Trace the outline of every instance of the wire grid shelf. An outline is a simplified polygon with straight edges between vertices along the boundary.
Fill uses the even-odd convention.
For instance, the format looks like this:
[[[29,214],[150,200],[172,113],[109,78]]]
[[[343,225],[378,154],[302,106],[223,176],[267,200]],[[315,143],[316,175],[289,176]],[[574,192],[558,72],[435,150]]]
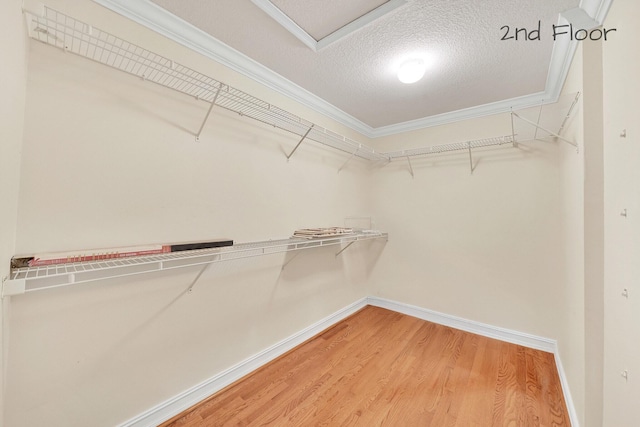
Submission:
[[[450,143],[412,149],[401,150],[385,153],[389,158],[391,160],[402,159],[402,158],[449,152],[494,146],[499,146],[507,144],[513,144],[514,138],[510,135],[504,136],[454,143]]]
[[[80,56],[207,102],[228,110],[300,136],[307,134],[306,138],[367,160],[375,161],[388,160],[385,156],[350,139],[330,131],[242,91],[125,40],[45,6],[45,14],[41,16],[25,11],[30,29],[30,36],[34,39]]]
[[[121,277],[193,266],[204,265],[220,262],[327,246],[349,244],[359,241],[384,238],[388,240],[388,234],[376,230],[366,232],[358,232],[338,237],[312,239],[294,238],[242,243],[227,247],[176,252],[163,254],[116,259],[59,264],[46,266],[17,268],[12,270],[8,283],[11,288],[12,282],[22,287],[21,293],[82,283],[110,278]]]

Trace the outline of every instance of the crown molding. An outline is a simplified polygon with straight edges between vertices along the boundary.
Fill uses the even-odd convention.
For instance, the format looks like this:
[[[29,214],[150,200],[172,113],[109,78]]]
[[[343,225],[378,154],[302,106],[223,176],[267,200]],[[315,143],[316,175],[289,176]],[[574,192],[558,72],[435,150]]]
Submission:
[[[149,0],[92,0],[95,2],[188,48],[224,65],[293,100],[350,128],[368,138],[374,138],[412,131],[434,126],[491,115],[534,106],[556,102],[559,97],[579,42],[562,39],[557,40],[554,45],[545,88],[543,92],[445,113],[382,127],[374,128],[278,74],[167,11]],[[582,0],[579,7],[600,24],[603,23],[613,0]]]
[[[310,92],[220,41],[203,31],[165,10],[149,0],[92,0],[96,3],[133,21],[161,35],[256,81],[261,84],[294,100],[366,136],[372,135],[373,128]]]

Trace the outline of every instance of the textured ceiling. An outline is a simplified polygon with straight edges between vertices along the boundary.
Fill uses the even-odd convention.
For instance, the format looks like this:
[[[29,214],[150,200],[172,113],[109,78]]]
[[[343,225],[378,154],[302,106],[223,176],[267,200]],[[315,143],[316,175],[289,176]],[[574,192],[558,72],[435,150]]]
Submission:
[[[547,82],[554,43],[552,25],[558,23],[559,13],[578,6],[580,0],[413,0],[319,51],[313,51],[249,0],[151,0],[156,4],[353,117],[374,130],[409,121],[413,121],[507,100],[543,93]],[[315,37],[321,37],[333,27],[344,24],[340,17],[365,12],[385,2],[374,0],[356,0],[347,8],[342,0],[272,0],[293,20]],[[411,56],[424,57],[430,65],[425,76],[419,83],[408,85],[399,82],[395,74],[399,63]],[[525,40],[521,31],[518,40],[501,40],[509,25],[508,35],[514,35],[515,28],[537,29],[540,21],[540,40]]]

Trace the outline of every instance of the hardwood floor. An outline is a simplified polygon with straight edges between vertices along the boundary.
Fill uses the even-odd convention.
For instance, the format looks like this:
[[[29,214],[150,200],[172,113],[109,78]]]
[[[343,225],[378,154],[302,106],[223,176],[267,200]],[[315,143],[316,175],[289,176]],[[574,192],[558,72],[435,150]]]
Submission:
[[[167,422],[162,427],[239,426],[434,426],[486,427],[491,426],[570,426],[569,419],[553,355],[461,331],[376,307],[368,306],[262,368]]]

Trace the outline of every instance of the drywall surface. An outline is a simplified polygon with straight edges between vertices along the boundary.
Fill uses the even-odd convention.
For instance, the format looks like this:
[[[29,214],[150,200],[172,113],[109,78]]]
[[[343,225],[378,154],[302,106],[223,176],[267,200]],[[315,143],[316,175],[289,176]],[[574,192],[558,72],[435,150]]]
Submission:
[[[9,260],[15,249],[19,180],[20,157],[23,134],[27,60],[27,42],[25,37],[24,22],[21,10],[22,2],[18,0],[3,1],[0,7],[0,50],[3,56],[3,64],[0,68],[0,199],[0,278],[5,278],[9,272]],[[5,298],[0,304],[0,342],[2,346],[0,353],[0,425],[2,422],[5,406],[6,354],[8,346],[9,328],[9,299]]]
[[[640,3],[627,1],[618,1],[613,3],[606,22],[607,27],[617,28],[617,36],[603,44],[604,175],[604,243],[605,247],[604,328],[604,426],[635,426],[640,418],[640,408],[637,403],[640,392],[640,311],[638,278],[640,274],[640,239],[640,193],[638,185],[640,178],[638,163],[640,159],[640,81],[640,58],[637,47],[640,31],[635,21],[640,12]],[[621,374],[626,371],[627,379]]]
[[[585,312],[584,308],[585,298],[585,181],[584,106],[586,98],[583,80],[583,61],[582,48],[578,47],[563,89],[564,93],[580,92],[581,96],[572,117],[568,120],[563,131],[564,136],[577,142],[579,146],[578,150],[564,144],[559,148],[561,201],[561,225],[563,276],[558,291],[562,293],[561,299],[565,302],[563,325],[559,330],[563,332],[558,338],[558,349],[569,385],[572,401],[581,426],[585,422]]]
[[[564,304],[562,288],[560,174],[557,143],[533,142],[514,148],[501,148],[475,152],[473,175],[470,170],[468,153],[432,156],[412,163],[414,178],[406,163],[394,163],[378,171],[372,180],[377,196],[374,209],[380,227],[389,231],[391,237],[374,277],[373,294],[493,325],[553,338],[561,334]],[[509,115],[503,115],[432,128],[383,142],[389,146],[424,145],[479,139],[511,133]]]
[[[602,92],[603,88],[602,67],[602,43],[591,41],[582,44],[583,61],[584,109],[584,231],[584,311],[585,347],[585,426],[602,426],[603,391],[604,337],[604,302],[603,298],[604,284],[604,174],[603,141],[603,105]]]
[[[288,237],[298,227],[342,225],[345,217],[368,214],[368,168],[356,159],[337,173],[349,155],[304,143],[288,163],[285,157],[299,141],[296,137],[216,108],[206,125],[199,143],[194,138],[209,105],[34,41],[30,48],[25,133],[19,209],[17,251],[22,253],[197,240],[225,237],[241,242]],[[337,257],[333,247],[210,265],[188,293],[201,269],[196,267],[166,273],[116,279],[16,296],[12,300],[6,427],[116,425],[154,407],[365,296],[367,278],[384,249],[384,240],[355,244]],[[278,97],[185,49],[171,44],[90,2],[57,1],[51,5],[202,72],[217,77],[247,91],[279,101]],[[300,107],[300,115],[315,121]]]

